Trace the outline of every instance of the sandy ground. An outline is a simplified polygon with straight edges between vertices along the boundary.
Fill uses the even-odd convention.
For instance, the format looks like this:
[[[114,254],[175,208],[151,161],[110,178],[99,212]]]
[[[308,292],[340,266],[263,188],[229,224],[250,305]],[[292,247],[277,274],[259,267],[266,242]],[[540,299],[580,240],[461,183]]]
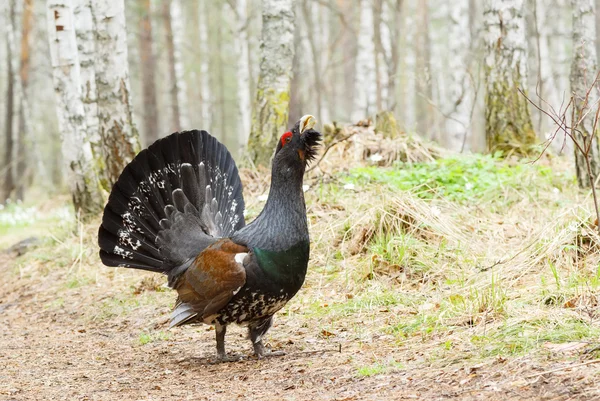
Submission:
[[[476,363],[458,361],[446,367],[428,363],[425,355],[415,355],[408,346],[398,346],[386,336],[374,336],[367,343],[316,332],[309,321],[301,317],[279,316],[267,340],[273,348],[285,351],[287,355],[258,360],[250,355],[250,347],[242,328],[231,328],[226,338],[228,351],[240,353],[242,359],[238,362],[214,363],[214,331],[207,326],[185,327],[167,331],[166,326],[172,293],[159,293],[158,304],[143,304],[103,318],[99,309],[103,299],[125,291],[124,297],[144,297],[127,291],[128,286],[120,282],[108,288],[99,284],[66,289],[58,284],[64,281],[65,271],[50,272],[44,276],[19,277],[15,272],[13,259],[5,255],[0,257],[0,400],[231,400],[240,399],[263,400],[439,400],[452,399],[475,400],[600,400],[600,364],[580,358],[545,359],[530,357],[494,359]],[[371,376],[357,373],[357,366],[367,366],[386,357],[402,362],[396,367]],[[152,336],[166,332],[165,337],[142,344],[138,338],[142,332]],[[128,278],[138,283],[146,274],[133,271]]]

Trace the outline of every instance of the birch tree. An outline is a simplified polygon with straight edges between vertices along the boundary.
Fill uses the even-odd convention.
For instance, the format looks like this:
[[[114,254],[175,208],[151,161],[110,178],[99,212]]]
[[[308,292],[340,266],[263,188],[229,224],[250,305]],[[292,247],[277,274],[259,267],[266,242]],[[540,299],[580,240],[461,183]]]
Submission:
[[[25,188],[28,180],[27,167],[27,155],[26,146],[27,138],[30,134],[28,131],[30,118],[29,111],[29,102],[28,89],[30,81],[30,70],[31,48],[30,40],[33,22],[33,0],[24,0],[22,14],[20,60],[19,74],[20,92],[19,119],[18,128],[16,174],[16,198],[23,201]]]
[[[125,166],[140,150],[138,134],[133,124],[130,91],[126,29],[123,0],[94,0],[92,10],[94,24],[96,31],[95,52],[96,50],[95,69],[99,130],[91,137],[102,185],[106,190],[110,190]]]
[[[183,67],[181,57],[182,36],[181,5],[179,0],[163,0],[162,11],[162,15],[166,37],[169,80],[169,90],[171,102],[171,123],[169,127],[169,132],[174,131],[181,131],[183,127],[189,127],[186,114],[185,89],[185,83],[183,75]]]
[[[470,81],[468,75],[469,51],[470,47],[469,16],[469,0],[456,0],[449,9],[450,27],[448,31],[449,71],[449,91],[445,109],[446,121],[446,128],[445,143],[447,147],[456,151],[462,150],[470,124],[470,112],[472,104],[472,97],[470,91]]]
[[[358,121],[376,113],[377,91],[376,76],[374,30],[373,13],[373,7],[370,0],[360,0],[360,24],[357,43],[356,75],[355,80],[354,109],[351,117],[353,121]]]
[[[582,148],[590,146],[589,160],[592,174],[594,179],[600,175],[600,151],[599,132],[594,130],[595,110],[598,106],[598,100],[600,96],[600,92],[595,82],[597,71],[597,60],[595,44],[596,35],[595,28],[595,7],[594,0],[572,0],[573,8],[573,58],[570,78],[572,91],[575,98],[575,119],[580,122],[577,130],[573,130],[573,135]],[[577,180],[581,188],[589,188],[590,184],[585,155],[576,149],[575,154]]]
[[[15,83],[14,52],[14,37],[13,28],[15,21],[15,0],[9,0],[6,4],[6,21],[5,25],[6,55],[7,76],[5,122],[5,140],[3,156],[3,162],[0,170],[0,174],[3,178],[3,184],[0,190],[0,203],[4,203],[10,196],[14,188],[13,165],[14,161],[13,154],[14,143],[13,139],[15,94]]]
[[[185,26],[181,0],[173,0],[171,3],[171,17],[173,28],[174,54],[175,75],[177,86],[177,95],[179,107],[179,118],[182,129],[189,129],[190,127],[187,93],[187,87],[185,77],[185,70],[183,60],[183,49],[185,45],[184,40],[184,30]]]
[[[485,67],[486,85],[485,108],[486,130],[486,139],[488,151],[493,152],[497,151],[514,152],[521,154],[527,153],[532,145],[536,142],[536,135],[534,131],[526,98],[520,94],[519,89],[525,90],[527,78],[527,52],[524,27],[523,0],[486,0],[484,4],[484,17],[486,52]]]
[[[236,58],[237,62],[236,67],[238,115],[238,137],[240,149],[244,148],[247,142],[250,131],[251,115],[251,106],[250,79],[249,50],[248,25],[249,20],[248,13],[248,4],[247,0],[238,0],[233,4],[229,3],[233,9],[235,17],[235,25],[236,39],[234,42]]]
[[[429,26],[429,0],[419,0],[417,3],[417,10],[416,14],[417,22],[415,46],[416,46],[415,73],[416,118],[417,130],[420,134],[431,139],[437,139],[433,127],[432,120],[434,116],[432,104],[433,98],[433,89],[431,77],[431,44]]]
[[[212,129],[212,93],[210,85],[210,73],[209,65],[210,55],[209,46],[208,27],[207,23],[209,16],[209,2],[203,2],[198,9],[200,15],[199,22],[199,38],[200,64],[200,90],[201,98],[200,107],[202,128],[208,130]]]
[[[80,70],[80,77],[81,93],[84,110],[84,114],[86,129],[90,136],[94,136],[99,130],[97,95],[95,65],[96,50],[95,41],[95,30],[92,12],[92,0],[73,0],[74,21]]]
[[[254,164],[268,165],[279,136],[287,129],[290,93],[290,86],[292,71],[292,62],[294,54],[294,0],[263,0],[262,7],[262,21],[263,19],[260,71],[258,81],[252,119],[251,131],[249,139],[249,155]]]
[[[95,173],[91,147],[86,137],[85,113],[81,95],[80,70],[75,31],[73,9],[71,0],[48,0],[47,7],[48,34],[53,72],[53,79],[57,103],[57,112],[62,141],[62,155],[68,172],[72,198],[76,210],[80,211],[84,217],[96,214],[102,209],[102,199],[100,187]]]
[[[150,0],[138,0],[139,7],[142,14],[139,21],[139,40],[141,63],[143,100],[143,136],[146,147],[159,139],[158,109],[155,78],[156,70],[156,60],[154,55],[153,42],[153,34],[151,14],[151,4]]]

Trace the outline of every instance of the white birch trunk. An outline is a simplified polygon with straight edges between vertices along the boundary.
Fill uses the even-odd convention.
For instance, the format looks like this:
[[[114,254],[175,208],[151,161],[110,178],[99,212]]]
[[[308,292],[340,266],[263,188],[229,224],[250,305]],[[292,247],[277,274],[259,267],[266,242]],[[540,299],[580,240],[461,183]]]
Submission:
[[[92,0],[73,0],[74,22],[75,26],[77,47],[80,67],[80,79],[82,99],[85,113],[84,116],[86,127],[86,133],[93,136],[97,135],[98,126],[97,91],[96,87],[95,64],[95,32],[91,6]]]
[[[399,107],[404,125],[405,131],[415,131],[417,123],[416,97],[414,89],[416,85],[416,51],[413,45],[416,37],[415,8],[408,6],[406,11],[404,48],[406,49],[402,54],[402,58],[403,68],[400,68],[403,83],[402,88],[403,95],[400,101],[403,107]]]
[[[319,118],[322,123],[330,122],[329,95],[331,92],[331,83],[327,68],[328,62],[330,56],[329,41],[330,34],[329,29],[330,25],[329,20],[329,8],[321,3],[315,1],[312,4],[314,16],[318,16],[317,33],[318,47],[320,50],[320,64],[319,62],[322,78],[322,86],[315,89],[321,91],[322,91],[322,98],[320,114]]]
[[[257,164],[268,165],[279,136],[287,129],[288,121],[291,75],[294,52],[294,42],[295,16],[293,0],[262,0],[262,11],[263,21],[260,72],[257,86],[255,103],[253,110],[251,132],[249,140],[249,150],[251,159]]]
[[[210,131],[212,127],[212,104],[209,67],[210,55],[210,50],[208,40],[208,28],[207,24],[208,18],[208,2],[200,5],[200,11],[199,44],[199,48],[201,60],[200,62],[201,100],[200,109],[202,128]]]
[[[98,135],[91,136],[96,160],[100,165],[101,183],[106,190],[110,190],[125,166],[137,153],[140,149],[138,134],[133,124],[130,91],[127,40],[124,6],[123,0],[94,0],[92,4],[92,13],[96,31],[96,58],[95,69],[99,126]]]
[[[237,0],[235,13],[237,18],[236,25],[237,34],[234,42],[236,55],[237,65],[236,76],[237,80],[238,120],[238,130],[237,139],[240,149],[245,148],[250,133],[251,115],[250,86],[250,76],[248,31],[247,26],[248,22],[247,7],[247,0]]]
[[[190,124],[188,103],[187,98],[187,87],[185,79],[182,51],[184,45],[184,28],[185,26],[183,18],[181,0],[171,0],[171,13],[174,49],[175,71],[177,90],[177,95],[179,107],[179,119],[182,129],[186,130],[191,128]]]
[[[468,76],[468,69],[470,42],[468,10],[468,0],[455,0],[449,10],[450,24],[448,32],[448,44],[449,62],[448,66],[450,83],[449,81],[445,113],[446,119],[445,145],[449,148],[456,151],[461,151],[466,140],[466,136],[470,125],[470,113],[472,106],[472,98],[470,80]]]
[[[488,150],[494,152],[498,150],[508,152],[527,153],[535,142],[537,138],[533,128],[527,101],[518,90],[525,90],[527,83],[527,45],[525,37],[523,6],[523,0],[485,0],[484,16],[486,51],[485,67],[486,75],[486,131]]]
[[[53,71],[53,78],[55,91],[57,99],[57,112],[62,141],[62,153],[69,176],[72,197],[76,210],[81,210],[85,215],[92,214],[101,210],[102,200],[94,167],[94,161],[90,144],[86,139],[86,128],[84,107],[81,96],[80,66],[78,55],[74,22],[73,8],[70,0],[48,0],[47,8],[48,35]]]
[[[392,47],[393,46],[392,33],[390,27],[400,23],[400,21],[395,21],[395,10],[391,8],[388,2],[384,1],[382,5],[382,21],[380,29],[381,31],[381,43],[383,53],[378,55],[381,61],[379,61],[382,89],[382,98],[383,108],[386,110],[391,110],[394,106],[394,102],[392,99],[396,97],[390,92],[390,88],[394,88],[396,85],[391,85],[391,81],[396,79],[395,73],[391,67],[394,62],[393,60]],[[395,38],[396,42],[399,38]]]
[[[573,59],[570,78],[572,91],[575,98],[576,119],[582,121],[574,134],[577,141],[582,148],[590,148],[589,159],[594,180],[600,173],[600,147],[598,131],[594,132],[595,111],[598,107],[598,101],[600,94],[595,80],[597,73],[597,61],[595,42],[596,37],[595,16],[595,5],[594,0],[572,0],[573,10]],[[576,148],[575,155],[577,179],[580,186],[588,189],[591,185],[585,158]]]
[[[373,8],[370,0],[360,0],[360,25],[358,35],[358,50],[356,64],[355,97],[354,110],[352,114],[352,120],[355,122],[373,115],[377,112],[376,107],[377,95],[374,36],[373,13]]]

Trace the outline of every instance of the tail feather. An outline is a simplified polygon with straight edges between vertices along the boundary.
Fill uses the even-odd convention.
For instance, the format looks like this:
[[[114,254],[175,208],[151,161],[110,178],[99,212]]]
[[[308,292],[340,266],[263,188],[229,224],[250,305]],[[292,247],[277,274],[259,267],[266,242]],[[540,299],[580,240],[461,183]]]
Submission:
[[[229,236],[244,226],[244,202],[241,183],[235,162],[226,148],[205,131],[188,131],[173,134],[156,142],[138,154],[124,170],[113,188],[105,209],[99,233],[100,257],[105,265],[136,268],[165,273],[176,271],[180,274],[181,270],[176,268],[183,265],[220,237]]]

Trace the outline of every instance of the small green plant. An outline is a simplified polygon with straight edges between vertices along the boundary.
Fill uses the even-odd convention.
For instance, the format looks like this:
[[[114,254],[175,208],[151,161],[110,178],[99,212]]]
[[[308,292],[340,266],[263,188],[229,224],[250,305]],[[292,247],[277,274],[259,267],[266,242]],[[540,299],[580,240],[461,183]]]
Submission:
[[[428,163],[399,163],[393,168],[387,169],[374,166],[353,168],[346,180],[351,183],[366,184],[373,181],[386,184],[397,190],[410,191],[422,198],[445,198],[449,200],[460,202],[471,202],[477,199],[492,199],[502,193],[505,188],[509,187],[518,189],[530,186],[532,181],[541,179],[549,183],[553,183],[553,176],[551,168],[534,164],[521,163],[513,165],[508,161],[504,160],[498,155],[465,155],[436,160]]]
[[[157,341],[165,341],[170,339],[171,337],[170,333],[164,332],[165,331],[161,331],[157,332],[151,332],[153,333],[144,332],[140,333],[138,337],[138,341],[140,345],[144,345]]]
[[[385,363],[378,362],[372,365],[362,366],[357,369],[357,375],[361,377],[368,377],[386,373],[393,372],[391,371],[402,369],[403,365],[401,363],[394,361],[389,362],[383,362]]]

